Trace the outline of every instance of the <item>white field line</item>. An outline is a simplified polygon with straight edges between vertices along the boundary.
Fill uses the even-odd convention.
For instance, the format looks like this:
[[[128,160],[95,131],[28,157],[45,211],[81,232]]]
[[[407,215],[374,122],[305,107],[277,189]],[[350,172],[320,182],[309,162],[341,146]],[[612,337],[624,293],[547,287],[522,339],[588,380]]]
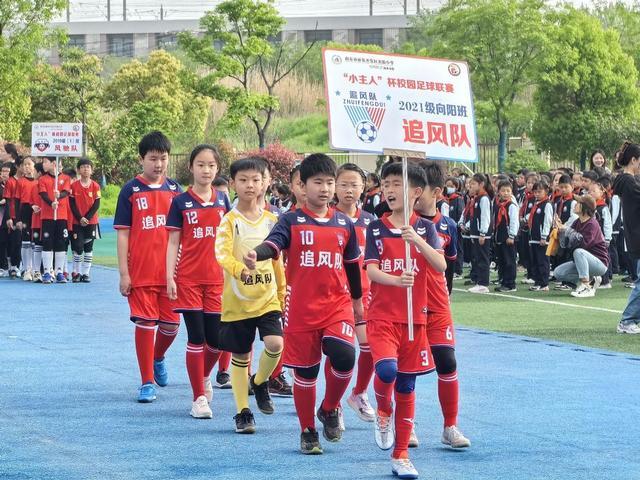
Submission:
[[[531,298],[499,293],[472,294],[465,289],[457,288],[453,288],[453,291],[467,293],[471,295],[488,295],[510,299],[514,299],[560,306],[575,308],[592,310],[618,314],[622,314],[622,311],[592,306],[571,304],[555,301]]]

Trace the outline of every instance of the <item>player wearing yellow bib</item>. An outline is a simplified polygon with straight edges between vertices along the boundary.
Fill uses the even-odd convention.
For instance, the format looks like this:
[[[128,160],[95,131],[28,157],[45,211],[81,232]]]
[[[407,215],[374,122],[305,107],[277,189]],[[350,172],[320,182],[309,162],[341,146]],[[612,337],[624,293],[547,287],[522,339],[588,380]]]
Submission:
[[[265,414],[272,414],[275,410],[268,391],[268,379],[278,363],[283,349],[281,314],[286,288],[282,260],[268,260],[257,262],[254,270],[247,269],[242,261],[243,257],[263,241],[277,222],[277,216],[263,209],[260,197],[267,165],[263,159],[247,158],[234,162],[230,169],[232,187],[238,195],[238,204],[223,219],[217,231],[215,250],[216,257],[224,272],[224,286],[222,298],[222,313],[219,340],[221,349],[232,352],[231,381],[238,414],[234,417],[236,433],[255,433],[255,420],[248,403],[248,381],[253,389],[259,410]],[[248,379],[249,359],[257,328],[265,347],[260,358],[257,373]]]

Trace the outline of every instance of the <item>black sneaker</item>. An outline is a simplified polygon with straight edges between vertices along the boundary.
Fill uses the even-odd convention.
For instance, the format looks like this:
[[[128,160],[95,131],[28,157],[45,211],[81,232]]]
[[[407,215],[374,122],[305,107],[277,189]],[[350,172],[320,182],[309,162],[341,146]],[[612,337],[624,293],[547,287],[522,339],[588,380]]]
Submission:
[[[276,377],[269,380],[268,385],[270,395],[274,396],[283,397],[291,397],[293,394],[291,385],[289,385],[287,381],[284,373],[282,373]]]
[[[216,377],[216,384],[218,388],[223,389],[228,389],[232,388],[229,373],[225,371],[218,371]]]
[[[321,445],[319,441],[319,437],[318,433],[315,429],[311,429],[307,428],[301,434],[300,447],[301,453],[308,455],[318,455],[323,453]]]
[[[249,383],[254,392],[257,406],[260,411],[264,414],[270,415],[274,413],[274,404],[269,395],[268,380],[259,385],[255,385],[255,374],[250,377]]]
[[[245,434],[251,434],[255,433],[255,422],[254,417],[250,409],[245,408],[238,414],[234,416],[235,424],[236,425],[235,430],[236,433]]]
[[[508,293],[515,292],[518,290],[514,287],[499,286],[494,289],[494,291],[504,293]]]
[[[82,274],[80,277],[80,282],[85,283],[89,283],[91,282],[90,277],[88,274]]]
[[[323,425],[323,435],[325,439],[331,442],[337,442],[341,440],[342,434],[340,427],[339,416],[339,412],[337,408],[331,411],[324,411],[321,404],[317,412],[317,417]]]
[[[72,283],[79,283],[81,280],[81,275],[78,273],[72,273]]]

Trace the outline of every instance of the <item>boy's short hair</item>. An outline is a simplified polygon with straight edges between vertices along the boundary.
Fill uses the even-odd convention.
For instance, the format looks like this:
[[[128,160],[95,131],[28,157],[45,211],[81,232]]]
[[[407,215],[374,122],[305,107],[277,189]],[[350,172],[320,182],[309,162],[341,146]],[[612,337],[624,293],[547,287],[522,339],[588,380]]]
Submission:
[[[12,163],[14,162],[5,162],[0,165],[0,169],[8,169],[10,170],[14,164]]]
[[[592,171],[586,171],[582,172],[582,177],[590,180],[594,182],[596,182],[598,178],[598,174],[596,172]]]
[[[216,146],[209,144],[200,144],[195,147],[192,151],[189,158],[189,167],[192,167],[196,157],[203,151],[208,150],[212,152],[218,168],[220,168],[221,160],[219,151]]]
[[[366,181],[366,175],[362,169],[357,165],[353,163],[345,163],[338,168],[336,174],[336,178],[342,173],[346,171],[350,171],[353,172],[358,173],[364,184]]]
[[[93,163],[90,159],[83,157],[79,159],[76,166],[77,169],[80,169],[81,166],[88,165],[92,167],[93,169]]]
[[[550,188],[549,184],[545,181],[541,180],[535,183],[533,187],[533,190],[544,190],[548,192],[549,192]]]
[[[171,142],[161,131],[152,131],[144,136],[139,143],[138,150],[140,157],[144,158],[147,153],[153,151],[170,154],[171,148]]]
[[[300,177],[302,182],[306,183],[308,179],[318,175],[324,175],[336,178],[337,166],[332,158],[325,154],[320,153],[316,153],[308,156],[300,163]]]
[[[371,180],[375,185],[379,187],[380,185],[380,179],[379,175],[373,172],[369,172],[366,177],[366,179]]]
[[[283,184],[278,184],[276,188],[278,193],[282,195],[288,196],[291,195],[291,191],[289,187],[287,185]]]
[[[223,187],[221,186],[227,187],[229,186],[229,182],[227,177],[224,175],[219,175],[214,178],[214,179],[212,183],[214,187]]]
[[[239,172],[244,171],[252,170],[256,171],[262,175],[263,177],[267,169],[267,165],[264,159],[257,157],[249,157],[240,159],[233,162],[230,167],[230,175],[233,180]]]
[[[427,181],[425,171],[421,168],[411,163],[408,163],[407,168],[408,183],[413,189],[418,187],[424,189],[427,184]],[[402,163],[387,163],[382,170],[381,177],[383,180],[393,175],[402,177]]]
[[[598,178],[600,178],[606,175],[607,172],[605,168],[600,166],[595,166],[594,168],[593,166],[592,172],[596,174]]]
[[[441,165],[435,162],[429,161],[422,161],[418,164],[422,169],[424,171],[427,184],[430,188],[439,188],[444,189],[446,178],[444,170]]]
[[[560,185],[565,184],[571,185],[572,182],[572,178],[567,174],[562,174],[558,180],[558,184]]]
[[[536,181],[538,181],[539,177],[538,173],[532,172],[526,175],[526,180],[528,183],[529,179],[534,179],[534,183]]]
[[[499,180],[496,185],[496,189],[499,191],[502,188],[507,188],[507,187],[513,190],[513,186],[510,180],[505,179]]]
[[[517,171],[518,175],[523,175],[526,179],[526,176],[530,173],[529,169],[525,168],[521,168],[518,172]]]
[[[610,188],[612,184],[611,177],[607,175],[600,177],[596,182],[596,184],[602,187],[605,192]]]
[[[67,169],[63,169],[61,173],[62,173],[68,176],[73,179],[75,179],[77,176],[77,171],[72,168],[65,168]]]
[[[37,162],[39,163],[35,163],[34,167],[35,171],[39,173],[40,175],[44,174],[44,168],[41,162]]]

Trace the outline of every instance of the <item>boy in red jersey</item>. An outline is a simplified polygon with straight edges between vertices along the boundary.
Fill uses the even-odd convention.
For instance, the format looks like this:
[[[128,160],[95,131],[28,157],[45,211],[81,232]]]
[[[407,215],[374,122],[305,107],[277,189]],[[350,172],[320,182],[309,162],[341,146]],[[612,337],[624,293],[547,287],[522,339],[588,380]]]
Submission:
[[[438,395],[444,419],[444,427],[441,442],[456,448],[468,447],[470,443],[458,429],[457,422],[459,390],[455,352],[455,331],[451,312],[448,287],[445,276],[429,265],[426,271],[427,279],[427,334],[438,377]],[[455,222],[450,218],[442,215],[437,208],[437,201],[445,182],[444,171],[439,164],[431,162],[423,162],[419,165],[425,172],[427,184],[422,195],[416,205],[416,211],[423,217],[433,222],[441,242],[447,264],[457,258],[457,230]]]
[[[427,272],[429,268],[442,275],[446,268],[446,262],[441,250],[441,242],[431,221],[418,217],[413,211],[413,205],[422,195],[426,182],[424,171],[413,164],[408,164],[408,197],[411,214],[409,225],[404,225],[404,212],[402,163],[390,163],[382,170],[383,191],[391,212],[368,226],[364,261],[371,284],[371,299],[368,312],[367,333],[375,366],[374,388],[376,393],[377,407],[375,427],[376,444],[382,449],[390,449],[394,444],[394,425],[395,429],[395,446],[391,459],[392,472],[400,478],[418,478],[418,473],[408,457],[408,448],[415,412],[415,377],[433,371],[434,365],[427,337]],[[414,341],[408,339],[407,287],[412,287],[412,307],[414,330]],[[406,242],[410,243],[411,265],[406,265]],[[395,386],[395,412],[392,401]]]
[[[173,311],[173,303],[167,295],[166,274],[166,254],[168,235],[165,225],[172,198],[183,192],[178,183],[165,177],[171,145],[169,139],[157,130],[144,136],[138,146],[142,173],[124,185],[119,195],[113,226],[117,231],[117,249],[120,279],[119,289],[121,294],[127,297],[131,312],[130,318],[135,324],[135,345],[142,382],[138,397],[139,403],[150,403],[156,399],[155,381],[160,386],[167,386],[168,378],[164,356],[177,334],[179,325],[179,315]],[[159,329],[155,336],[157,324]]]
[[[187,329],[188,339],[186,355],[186,366],[193,393],[193,402],[190,415],[195,418],[212,418],[212,412],[209,406],[213,394],[210,378],[211,372],[220,355],[218,347],[218,334],[220,322],[223,281],[222,270],[214,255],[215,241],[222,218],[230,209],[227,195],[211,187],[219,167],[220,155],[216,147],[211,145],[199,145],[192,151],[189,161],[189,168],[194,178],[193,187],[173,199],[167,220],[169,235],[167,254],[167,292],[170,299],[175,301],[175,312],[182,313]]]
[[[41,222],[41,231],[43,247],[43,262],[44,268],[43,283],[52,283],[54,276],[57,283],[67,283],[62,270],[66,261],[67,240],[69,235],[68,226],[68,204],[70,192],[70,184],[69,177],[59,174],[56,179],[56,171],[60,171],[57,159],[52,157],[44,157],[42,164],[45,172],[38,180],[38,191],[42,199]],[[56,270],[54,272],[54,261]]]
[[[32,232],[31,236],[33,241],[33,262],[32,266],[33,272],[33,283],[42,283],[42,275],[41,271],[42,263],[42,254],[43,250],[41,230],[41,213],[43,201],[39,194],[37,186],[37,181],[44,173],[42,163],[36,163],[34,168],[35,174],[36,185],[32,190],[32,195],[30,202],[33,211],[31,224]]]
[[[21,256],[24,273],[23,278],[24,281],[33,281],[32,265],[33,255],[31,231],[31,226],[33,210],[31,204],[31,199],[33,195],[33,190],[37,188],[38,184],[34,179],[34,160],[30,157],[25,157],[22,161],[22,166],[23,176],[18,179],[17,192],[19,208],[18,221],[15,228],[21,232]]]
[[[375,218],[372,214],[357,207],[363,192],[366,179],[364,172],[355,164],[347,163],[338,168],[336,182],[336,196],[338,200],[335,209],[342,212],[350,218],[354,225],[360,250],[364,252],[365,246],[366,228]],[[375,418],[375,413],[368,400],[367,390],[373,375],[373,362],[366,334],[366,323],[369,292],[369,281],[366,275],[362,275],[361,279],[364,313],[362,321],[356,323],[355,330],[359,345],[358,365],[356,383],[347,401],[348,405],[352,408],[361,420],[368,422],[373,422]],[[361,257],[359,262],[362,268],[363,257]]]
[[[254,270],[257,261],[278,257],[282,249],[287,251],[288,259],[286,268],[287,292],[284,314],[284,328],[285,338],[284,365],[294,369],[294,401],[301,428],[301,453],[306,454],[322,454],[322,449],[315,426],[314,413],[316,398],[316,384],[323,352],[328,358],[325,364],[326,389],[325,396],[317,412],[317,417],[323,424],[323,435],[328,441],[338,442],[342,435],[339,423],[339,409],[340,401],[349,384],[355,360],[354,335],[354,320],[361,322],[363,312],[359,262],[360,252],[353,223],[347,216],[328,207],[335,190],[336,165],[331,158],[323,154],[313,154],[304,159],[300,166],[300,179],[305,198],[304,206],[281,216],[278,222],[265,241],[245,256],[245,264],[250,270]]]
[[[72,276],[72,283],[90,283],[90,271],[92,263],[92,253],[94,240],[98,237],[98,210],[100,206],[101,191],[99,184],[91,179],[93,164],[88,158],[82,158],[76,163],[80,179],[74,182],[71,187],[72,193],[70,201],[70,206],[73,216],[73,229],[71,237],[71,244],[74,258]]]

